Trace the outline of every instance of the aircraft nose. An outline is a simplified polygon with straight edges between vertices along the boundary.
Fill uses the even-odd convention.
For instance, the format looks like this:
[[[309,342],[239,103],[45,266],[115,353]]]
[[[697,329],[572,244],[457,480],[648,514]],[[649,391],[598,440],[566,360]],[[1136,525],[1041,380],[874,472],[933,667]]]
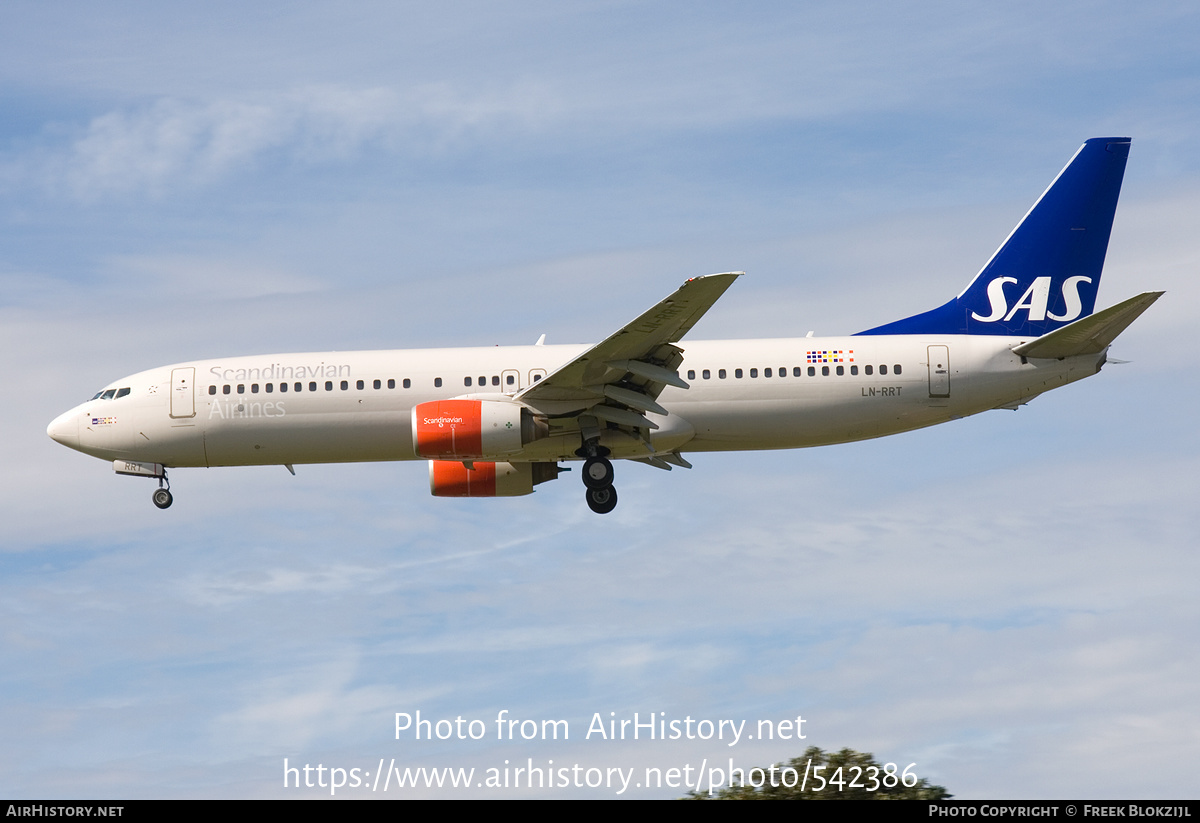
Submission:
[[[79,417],[77,412],[73,411],[62,414],[54,419],[47,428],[47,433],[50,438],[63,445],[77,450],[79,446]]]

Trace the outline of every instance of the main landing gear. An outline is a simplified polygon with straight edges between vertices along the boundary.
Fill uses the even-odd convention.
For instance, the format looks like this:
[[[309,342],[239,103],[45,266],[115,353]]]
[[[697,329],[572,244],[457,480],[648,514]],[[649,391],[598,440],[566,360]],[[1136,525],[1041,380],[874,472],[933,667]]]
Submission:
[[[588,504],[592,511],[598,514],[607,514],[615,509],[618,499],[616,491],[611,485],[600,489],[587,489],[586,494],[586,499]]]
[[[593,453],[588,456],[583,467],[582,478],[586,488],[586,501],[590,509],[597,514],[607,514],[615,509],[617,502],[617,494],[613,486],[614,471],[612,464],[607,458],[608,451],[600,447],[593,447]]]
[[[160,509],[165,509],[171,506],[173,501],[173,497],[170,491],[170,485],[166,475],[166,469],[164,468],[161,477],[159,477],[159,488],[153,493],[152,498],[154,505]]]

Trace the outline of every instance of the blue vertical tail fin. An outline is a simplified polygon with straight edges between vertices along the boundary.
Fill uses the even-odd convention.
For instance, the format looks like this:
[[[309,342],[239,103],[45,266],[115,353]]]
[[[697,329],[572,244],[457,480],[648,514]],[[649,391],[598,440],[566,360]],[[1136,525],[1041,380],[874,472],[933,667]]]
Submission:
[[[865,335],[890,334],[971,334],[1039,337],[1093,312],[1130,145],[1129,137],[1088,139],[963,292],[954,299],[935,309],[858,333]]]

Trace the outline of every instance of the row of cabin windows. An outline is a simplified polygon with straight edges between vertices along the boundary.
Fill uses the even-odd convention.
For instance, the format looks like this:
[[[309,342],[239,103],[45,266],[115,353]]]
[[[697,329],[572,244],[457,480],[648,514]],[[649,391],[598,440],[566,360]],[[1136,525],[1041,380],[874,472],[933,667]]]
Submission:
[[[299,381],[292,384],[282,382],[278,384],[266,383],[261,388],[266,393],[273,393],[277,390],[282,393],[292,391],[298,393],[305,390],[305,384]],[[246,384],[224,384],[220,389],[221,393],[227,395],[233,393],[242,394],[246,393]],[[505,375],[506,386],[515,387],[516,379],[515,375]],[[313,381],[307,384],[307,391],[312,392],[318,391],[319,382]],[[494,374],[491,378],[491,386],[501,386],[501,377]],[[249,385],[249,393],[259,393],[261,384],[253,383]],[[350,381],[342,380],[339,384],[340,391],[350,390]],[[334,381],[324,381],[324,391],[333,391],[335,386]],[[384,381],[376,379],[371,382],[374,389],[382,389]],[[395,389],[397,384],[396,379],[388,379],[385,386],[389,389]],[[357,380],[354,387],[359,390],[364,390],[366,386],[365,380]],[[405,378],[401,382],[403,389],[409,389],[412,385],[411,379]],[[216,395],[219,391],[217,385],[209,385],[208,395]],[[478,385],[482,387],[487,385],[487,376],[479,376]],[[434,386],[439,389],[443,384],[442,377],[434,378]],[[464,377],[464,386],[472,386],[473,377]],[[112,396],[112,390],[102,393],[104,400]],[[542,376],[536,374],[532,376],[534,382],[540,380]],[[128,393],[129,389],[122,389],[118,397]]]
[[[515,390],[517,386],[516,383],[517,379],[515,374],[506,374],[504,377],[504,384],[507,390]],[[501,378],[497,375],[492,375],[490,379],[490,386],[497,387],[501,385]],[[477,386],[485,388],[488,384],[488,378],[482,375],[477,378]],[[531,373],[531,382],[537,382],[541,380],[544,375],[536,373]],[[473,378],[467,375],[464,379],[464,386],[469,387],[473,386]],[[435,387],[441,387],[441,378],[435,378]]]
[[[509,374],[505,376],[505,383],[507,387],[515,387],[516,383],[516,375]],[[488,377],[480,375],[477,384],[480,388],[488,386]],[[501,386],[501,378],[497,375],[492,375],[490,379],[492,386]],[[473,386],[473,378],[467,375],[464,379],[464,386],[469,387]],[[540,379],[535,376],[535,380]]]
[[[831,370],[831,366],[825,365],[820,367],[821,376],[829,376],[833,374],[840,376],[847,374],[847,367],[839,364]],[[798,366],[792,368],[792,376],[801,377],[807,372],[807,376],[817,376],[817,366],[808,366],[806,370]],[[776,371],[769,367],[762,369],[762,377],[771,378]],[[878,366],[878,374],[883,375],[889,374],[889,366],[884,364]],[[893,375],[902,375],[902,365],[894,364],[891,368]],[[863,373],[869,376],[874,374],[875,367],[867,364],[863,369]],[[735,379],[740,379],[745,376],[743,368],[733,369]],[[705,369],[700,372],[702,379],[708,380],[712,378],[711,370]],[[852,365],[848,367],[850,375],[859,375],[859,365]],[[759,368],[752,368],[748,370],[750,378],[759,378]],[[717,374],[717,379],[727,379],[727,369],[718,369]],[[778,377],[786,377],[788,373],[787,367],[780,367],[777,371]],[[689,380],[695,380],[697,372],[689,369],[687,376]]]
[[[297,381],[293,384],[282,382],[278,384],[278,391],[282,393],[304,391],[305,383]],[[97,394],[93,399],[110,399],[127,395],[130,389],[123,388],[118,390],[108,390]],[[817,366],[809,366],[805,369],[798,366],[792,368],[792,377],[817,376]],[[845,375],[847,367],[843,365],[832,367],[825,365],[820,367],[822,376]],[[762,377],[771,378],[775,373],[779,377],[786,377],[788,373],[787,367],[781,367],[776,371],[769,367],[762,369]],[[506,387],[515,387],[516,375],[505,375]],[[224,384],[221,388],[221,393],[227,395],[234,393],[234,385]],[[862,366],[864,375],[870,376],[874,374],[875,367],[871,365]],[[318,382],[312,381],[307,384],[307,392],[318,392]],[[502,382],[499,375],[492,375],[489,384],[499,387]],[[885,376],[890,372],[887,364],[878,365],[878,373]],[[477,386],[482,387],[488,386],[488,377],[479,375]],[[274,393],[276,384],[267,382],[262,388],[268,393]],[[741,367],[733,370],[735,379],[741,379],[746,375]],[[712,379],[712,370],[704,369],[700,373],[703,380]],[[902,375],[902,365],[894,364],[891,368],[893,375]],[[855,376],[859,374],[859,365],[850,365],[848,374]],[[717,369],[717,379],[727,379],[727,369]],[[324,391],[334,391],[334,381],[324,381]],[[236,394],[246,394],[246,384],[236,384]],[[371,386],[377,390],[383,388],[383,380],[374,379]],[[350,381],[342,380],[339,385],[340,390],[347,391],[350,387]],[[249,393],[259,393],[261,384],[251,383]],[[759,368],[748,369],[750,378],[759,378]],[[219,391],[217,385],[209,385],[208,395],[216,395]],[[386,384],[388,389],[396,389],[396,379],[387,379]],[[365,390],[365,380],[357,380],[354,387],[359,390]],[[687,374],[688,380],[696,380],[697,370],[688,370]],[[468,375],[464,380],[464,386],[471,387],[474,379]],[[411,379],[405,378],[402,382],[403,389],[411,388]],[[442,377],[434,378],[434,387],[442,387]],[[541,375],[533,375],[534,382],[541,380]]]
[[[299,393],[305,390],[305,383],[296,381],[293,385],[282,381],[277,387],[279,392],[284,393],[291,391]],[[237,394],[246,394],[246,384],[239,384],[235,387],[225,383],[221,388],[221,393],[227,395],[233,393],[235,389]],[[276,389],[276,383],[266,383],[262,388],[268,393],[273,393]],[[312,392],[318,391],[318,382],[312,381],[307,384],[307,391]],[[384,381],[376,378],[371,384],[374,389],[383,389]],[[324,381],[324,391],[334,391],[334,381]],[[339,386],[342,391],[350,390],[350,382],[342,379]],[[396,379],[388,379],[385,386],[389,389],[395,389],[397,384]],[[208,395],[215,395],[219,392],[217,385],[209,385],[208,390]],[[253,383],[250,387],[250,393],[259,393],[261,384]],[[357,380],[355,385],[355,389],[362,390],[366,388],[365,381]],[[406,378],[401,382],[404,389],[411,388],[411,380]]]

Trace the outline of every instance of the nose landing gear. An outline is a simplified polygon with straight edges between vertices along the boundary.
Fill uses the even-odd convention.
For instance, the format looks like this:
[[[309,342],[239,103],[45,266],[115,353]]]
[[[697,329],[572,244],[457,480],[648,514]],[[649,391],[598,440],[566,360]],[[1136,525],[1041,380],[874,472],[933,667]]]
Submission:
[[[164,467],[162,474],[159,478],[159,488],[153,493],[152,498],[154,505],[160,509],[165,509],[171,506],[173,501],[173,497],[170,491],[169,481],[166,475],[166,470]]]
[[[152,498],[154,505],[160,509],[165,509],[171,506],[173,499],[170,488],[166,467],[162,464],[117,459],[113,461],[113,467],[115,472],[120,475],[146,477],[158,479],[158,489],[153,493]]]

